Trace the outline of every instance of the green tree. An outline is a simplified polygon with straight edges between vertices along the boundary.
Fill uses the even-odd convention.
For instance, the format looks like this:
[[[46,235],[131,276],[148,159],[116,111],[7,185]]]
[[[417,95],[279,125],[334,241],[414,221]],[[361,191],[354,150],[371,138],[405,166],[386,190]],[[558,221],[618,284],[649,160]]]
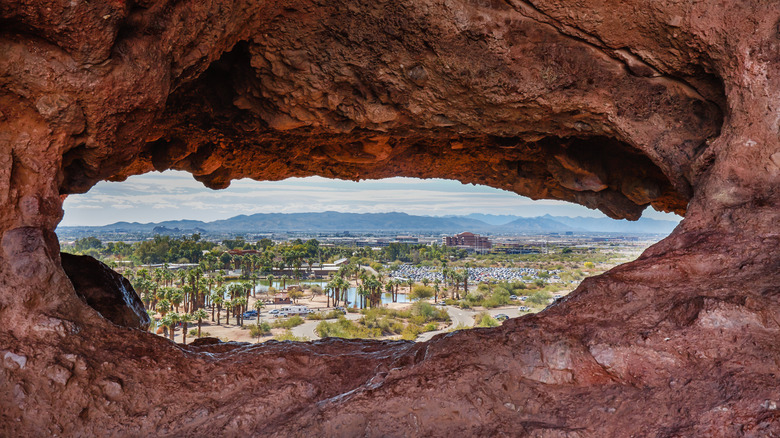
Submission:
[[[200,338],[201,336],[201,329],[202,321],[207,318],[208,318],[208,314],[203,308],[196,310],[196,311],[193,315],[193,316],[197,321],[197,337]]]
[[[247,303],[246,298],[242,296],[233,301],[234,308],[233,309],[234,315],[236,318],[236,324],[243,327],[243,310]]]
[[[162,299],[157,302],[156,309],[163,317],[171,310],[171,306],[169,301],[166,299]]]
[[[421,285],[418,284],[413,287],[409,298],[413,300],[420,300],[429,298],[434,296],[434,292],[433,288],[429,286]]]
[[[182,344],[186,344],[186,339],[188,327],[189,323],[194,321],[193,315],[187,313],[183,313],[185,314],[180,315],[179,319],[182,324],[182,336],[183,334]]]
[[[175,341],[175,329],[177,325],[180,321],[181,316],[177,313],[175,312],[171,312],[167,315],[171,324],[169,332],[170,338],[171,341]]]
[[[288,295],[293,302],[297,304],[297,300],[303,297],[303,292],[299,289],[296,286],[295,289],[291,289],[288,294]]]

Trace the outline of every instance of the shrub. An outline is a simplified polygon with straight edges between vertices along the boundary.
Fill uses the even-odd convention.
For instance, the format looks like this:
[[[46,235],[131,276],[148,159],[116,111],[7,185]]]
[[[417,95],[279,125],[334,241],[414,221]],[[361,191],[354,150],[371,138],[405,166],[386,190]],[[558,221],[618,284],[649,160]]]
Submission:
[[[266,322],[262,322],[259,326],[255,324],[249,324],[248,326],[251,337],[258,337],[270,334],[271,330],[271,325]]]
[[[197,329],[191,329],[190,331],[189,329],[188,335],[193,337],[197,336]],[[208,332],[203,330],[201,332],[201,337],[209,337],[212,335]]]
[[[495,327],[500,325],[501,323],[487,313],[486,312],[482,312],[475,317],[475,323],[476,327]]]
[[[423,328],[418,325],[410,324],[405,327],[401,334],[403,340],[415,340],[419,334],[423,332]]]
[[[307,315],[306,319],[313,320],[319,320],[336,319],[341,316],[344,316],[342,311],[333,309],[326,313],[315,313]]]
[[[409,295],[409,299],[414,300],[418,300],[425,299],[433,297],[434,293],[434,289],[430,286],[426,286],[418,284],[414,284],[411,294]]]
[[[481,292],[472,293],[474,292],[467,294],[464,298],[465,301],[472,305],[478,305],[483,299],[484,301],[484,296]]]
[[[440,309],[435,307],[429,303],[423,302],[419,302],[414,304],[413,304],[410,311],[411,315],[422,316],[425,322],[436,321],[449,322],[450,318],[448,312],[444,309]]]
[[[546,305],[548,300],[552,298],[552,296],[549,292],[545,291],[539,291],[530,295],[526,302],[533,304],[540,305]]]
[[[337,337],[350,339],[359,338],[375,338],[381,336],[381,330],[378,328],[368,328],[355,323],[341,316],[337,321],[333,322],[322,321],[317,326],[315,330],[320,337]]]
[[[285,341],[304,342],[309,340],[309,338],[305,337],[300,337],[293,335],[291,331],[287,330],[282,334],[274,336],[273,340],[281,341]]]
[[[276,328],[281,328],[290,329],[304,323],[304,319],[297,315],[296,315],[287,319],[274,322],[273,327]]]
[[[370,313],[363,317],[360,322],[362,324],[369,329],[379,329],[382,335],[395,335],[400,333],[404,330],[404,325],[402,322],[391,316],[383,316],[377,313]]]

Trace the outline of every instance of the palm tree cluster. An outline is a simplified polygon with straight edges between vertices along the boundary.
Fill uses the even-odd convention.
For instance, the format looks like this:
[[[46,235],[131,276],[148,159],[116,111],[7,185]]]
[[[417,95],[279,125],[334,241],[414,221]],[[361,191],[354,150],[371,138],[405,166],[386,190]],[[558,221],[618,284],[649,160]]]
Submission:
[[[226,323],[232,314],[238,325],[244,326],[243,314],[248,309],[249,297],[256,294],[257,276],[252,283],[246,281],[230,283],[226,288],[223,272],[206,273],[202,267],[172,271],[166,263],[152,271],[142,268],[135,273],[125,272],[125,276],[131,278],[133,286],[139,294],[147,310],[161,315],[160,321],[166,335],[173,339],[175,328],[181,323],[183,331],[183,343],[186,343],[187,328],[189,323],[197,321],[198,327],[198,336],[200,336],[202,323],[208,316],[207,307],[211,307],[211,319],[219,324],[222,310],[227,310]],[[262,302],[258,301],[254,307],[263,307]]]

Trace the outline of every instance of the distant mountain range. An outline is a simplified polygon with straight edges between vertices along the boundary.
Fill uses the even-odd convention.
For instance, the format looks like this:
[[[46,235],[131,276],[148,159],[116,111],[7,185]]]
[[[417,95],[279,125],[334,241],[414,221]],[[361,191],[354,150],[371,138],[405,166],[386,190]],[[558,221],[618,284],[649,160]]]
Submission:
[[[323,212],[319,213],[265,213],[237,216],[227,219],[208,222],[193,220],[181,220],[152,223],[122,222],[96,227],[60,227],[60,231],[73,231],[103,233],[157,233],[161,234],[202,233],[320,232],[407,232],[458,233],[464,231],[486,234],[530,234],[558,232],[576,232],[669,234],[678,222],[643,218],[634,222],[604,218],[553,216],[548,215],[532,218],[503,215],[471,214],[466,216],[451,216],[441,217],[408,215],[404,213],[353,213]]]

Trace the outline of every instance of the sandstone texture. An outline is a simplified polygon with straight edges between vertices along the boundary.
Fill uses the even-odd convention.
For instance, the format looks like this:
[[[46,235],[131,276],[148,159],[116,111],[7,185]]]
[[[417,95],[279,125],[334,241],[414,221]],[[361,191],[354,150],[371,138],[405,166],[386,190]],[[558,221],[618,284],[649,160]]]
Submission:
[[[152,436],[524,436],[547,437],[659,436],[780,436],[780,103],[780,9],[775,1],[611,0],[466,0],[336,1],[0,0],[0,421],[0,436]],[[612,217],[637,219],[646,207],[685,215],[680,227],[637,260],[584,282],[576,292],[541,314],[517,319],[499,328],[452,333],[424,343],[325,340],[312,343],[216,344],[182,348],[152,334],[108,322],[80,299],[62,264],[55,232],[65,195],[85,192],[98,181],[165,169],[185,170],[212,189],[243,177],[265,180],[311,175],[355,180],[391,176],[437,177],[490,185],[535,198],[561,199],[599,209]]]
[[[73,284],[76,294],[103,317],[115,324],[125,327],[143,330],[148,330],[151,322],[143,303],[128,280],[101,262],[89,256],[81,256],[64,253],[60,254],[63,269]]]

